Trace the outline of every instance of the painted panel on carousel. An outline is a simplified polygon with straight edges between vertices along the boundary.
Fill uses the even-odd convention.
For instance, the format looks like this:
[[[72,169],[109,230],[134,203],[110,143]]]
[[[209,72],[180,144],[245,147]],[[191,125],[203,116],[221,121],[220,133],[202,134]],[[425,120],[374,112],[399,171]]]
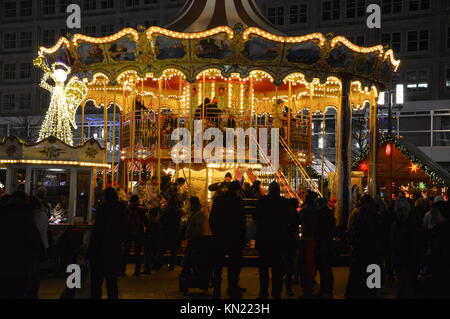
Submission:
[[[346,47],[342,45],[341,45],[332,50],[329,55],[327,62],[331,67],[342,68],[348,68],[352,67],[354,59],[354,57],[351,50]]]
[[[270,61],[276,59],[278,55],[278,50],[277,45],[275,42],[259,38],[256,38],[245,43],[244,52],[243,51],[244,56],[253,61]]]
[[[124,38],[112,44],[109,47],[108,51],[109,55],[113,61],[119,62],[124,61],[135,61],[136,59],[136,49],[137,45],[136,42],[135,42],[128,38]]]
[[[104,61],[104,56],[103,47],[102,45],[87,43],[81,43],[79,47],[78,48],[78,52],[81,62],[86,65],[90,65],[100,63]]]
[[[64,64],[68,66],[72,66],[74,60],[72,55],[68,49],[64,46],[62,46],[59,50],[52,54],[50,54],[45,57],[46,59],[47,65],[52,65],[56,62],[59,62]]]
[[[378,56],[376,52],[371,52],[373,53],[361,55],[360,59],[358,59],[358,63],[356,66],[356,71],[360,73],[368,74],[372,74],[377,64],[378,60]]]
[[[294,63],[313,64],[317,62],[320,58],[320,49],[314,42],[311,41],[303,43],[297,44],[293,46],[288,50],[287,57],[288,61]]]
[[[170,59],[177,59],[182,58],[186,55],[186,51],[184,46],[182,40],[169,38],[164,36],[159,36],[153,41],[152,46],[153,52],[157,59],[163,60]]]
[[[218,35],[205,39],[201,39],[195,43],[195,53],[197,57],[205,59],[223,59],[227,58],[232,55],[232,51],[231,42],[225,38],[227,37],[223,35]]]

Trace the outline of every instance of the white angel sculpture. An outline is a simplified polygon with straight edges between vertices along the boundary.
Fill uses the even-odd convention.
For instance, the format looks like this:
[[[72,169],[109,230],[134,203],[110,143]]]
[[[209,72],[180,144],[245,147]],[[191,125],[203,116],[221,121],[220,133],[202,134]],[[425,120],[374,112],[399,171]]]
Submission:
[[[68,145],[73,146],[72,126],[77,130],[75,116],[78,106],[85,97],[87,93],[87,88],[83,82],[79,81],[77,77],[72,77],[66,85],[67,76],[71,73],[71,68],[60,62],[55,62],[52,66],[50,70],[43,60],[36,60],[35,65],[41,67],[45,73],[39,86],[51,92],[51,97],[50,104],[40,130],[38,142],[50,136],[54,136]],[[48,79],[54,80],[54,85],[49,84]]]

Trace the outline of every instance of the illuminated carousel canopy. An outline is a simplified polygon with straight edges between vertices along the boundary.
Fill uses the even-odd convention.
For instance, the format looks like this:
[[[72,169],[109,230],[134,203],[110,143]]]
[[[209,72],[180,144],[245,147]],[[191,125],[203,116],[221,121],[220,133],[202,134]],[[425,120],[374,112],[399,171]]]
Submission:
[[[221,26],[201,32],[179,32],[158,27],[137,30],[128,28],[108,37],[96,38],[78,34],[69,39],[63,37],[51,48],[40,48],[39,54],[50,65],[57,61],[67,64],[79,78],[91,81],[99,74],[103,74],[110,83],[114,84],[123,72],[133,70],[140,77],[161,77],[166,69],[175,69],[181,71],[189,82],[195,82],[196,76],[204,70],[212,68],[219,70],[222,75],[228,78],[237,73],[242,79],[248,77],[251,71],[257,70],[267,72],[273,79],[275,84],[280,85],[289,74],[301,72],[310,83],[316,77],[323,83],[329,76],[349,76],[354,80],[362,81],[363,86],[377,86],[383,89],[394,71],[399,67],[400,61],[395,59],[393,51],[381,45],[370,47],[361,47],[354,44],[344,37],[315,33],[296,37],[280,36],[263,30],[257,27],[245,27],[238,25],[233,28],[226,26]]]

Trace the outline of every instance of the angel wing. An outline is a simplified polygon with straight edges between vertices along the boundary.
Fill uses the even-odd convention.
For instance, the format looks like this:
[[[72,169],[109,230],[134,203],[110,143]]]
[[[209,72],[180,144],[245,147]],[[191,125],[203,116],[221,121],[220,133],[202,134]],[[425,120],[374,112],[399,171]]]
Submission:
[[[77,77],[72,77],[69,81],[65,88],[65,92],[68,110],[70,122],[76,130],[77,126],[75,121],[75,117],[77,109],[80,104],[86,96],[88,90],[86,86],[83,82],[79,81]]]

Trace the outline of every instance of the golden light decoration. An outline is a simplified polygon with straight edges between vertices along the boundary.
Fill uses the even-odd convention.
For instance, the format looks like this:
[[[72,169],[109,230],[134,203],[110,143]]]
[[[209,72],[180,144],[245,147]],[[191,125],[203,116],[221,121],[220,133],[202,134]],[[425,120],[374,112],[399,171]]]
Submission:
[[[87,88],[85,84],[76,77],[72,77],[66,85],[67,76],[71,73],[71,68],[62,63],[58,62],[54,63],[50,69],[41,56],[34,60],[34,65],[44,70],[44,75],[40,83],[41,87],[47,90],[51,93],[51,98],[49,107],[39,133],[38,142],[50,136],[54,136],[68,145],[73,145],[72,126],[76,129],[75,115],[78,107],[87,94]],[[48,83],[49,78],[54,81],[54,86]]]
[[[102,44],[116,41],[128,35],[131,35],[136,43],[139,39],[139,34],[135,29],[131,28],[125,28],[113,35],[104,37],[92,37],[80,34],[76,34],[73,38],[73,42],[74,46],[78,46],[78,42],[82,41],[97,44]]]
[[[369,53],[376,52],[378,51],[381,56],[383,55],[384,51],[384,49],[382,45],[378,45],[370,47],[362,47],[354,44],[345,37],[343,36],[338,36],[334,38],[333,38],[331,42],[331,46],[332,48],[336,46],[337,46],[338,42],[344,45],[350,49],[356,52],[363,53]]]
[[[418,171],[419,167],[417,164],[412,164],[410,167],[411,172],[415,172],[414,173]]]
[[[201,32],[197,32],[189,33],[172,31],[161,27],[153,26],[146,30],[147,38],[151,41],[153,34],[159,34],[174,38],[183,39],[199,39],[211,36],[220,33],[226,33],[231,40],[234,36],[234,32],[231,27],[225,26],[221,26],[208,30]]]
[[[321,33],[314,33],[302,36],[292,37],[278,36],[268,32],[256,27],[250,27],[243,32],[243,36],[244,40],[248,39],[250,34],[254,34],[259,36],[276,42],[287,43],[299,43],[312,40],[318,40],[321,47],[324,44],[326,40],[325,36]]]
[[[0,160],[0,164],[21,164],[44,165],[56,165],[61,166],[59,165],[70,166],[92,167],[103,168],[109,168],[112,166],[109,164],[100,163],[88,162],[68,161],[64,161],[42,160],[25,160],[18,159],[14,160]]]

